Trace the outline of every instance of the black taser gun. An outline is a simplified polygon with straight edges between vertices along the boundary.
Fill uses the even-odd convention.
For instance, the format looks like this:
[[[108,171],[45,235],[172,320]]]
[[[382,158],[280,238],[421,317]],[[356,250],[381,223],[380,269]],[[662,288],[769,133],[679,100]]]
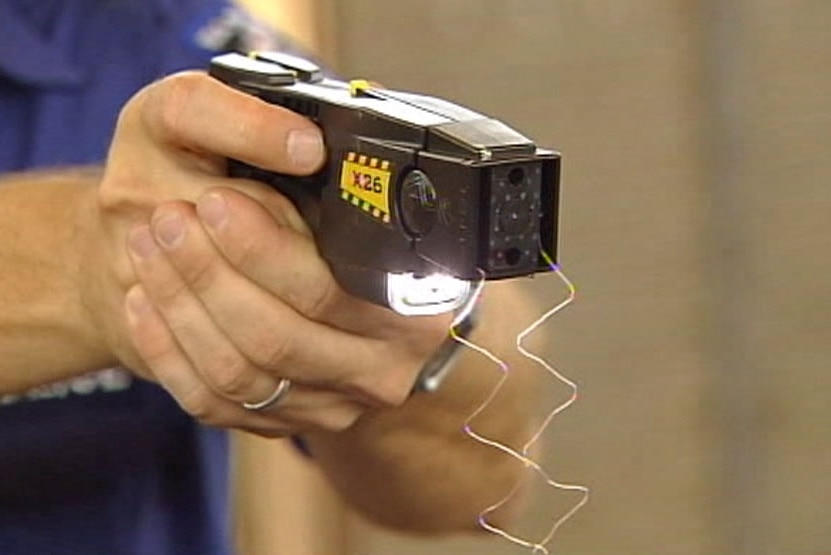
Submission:
[[[540,149],[529,139],[499,121],[438,98],[380,88],[363,81],[345,82],[324,77],[320,69],[308,60],[281,53],[267,53],[225,54],[213,58],[209,74],[230,86],[308,117],[322,129],[328,155],[324,168],[310,177],[287,176],[231,161],[230,175],[256,179],[271,185],[292,200],[312,228],[321,253],[344,290],[403,314],[435,314],[461,308],[481,280],[511,278],[548,270],[556,255],[560,156],[556,152]]]

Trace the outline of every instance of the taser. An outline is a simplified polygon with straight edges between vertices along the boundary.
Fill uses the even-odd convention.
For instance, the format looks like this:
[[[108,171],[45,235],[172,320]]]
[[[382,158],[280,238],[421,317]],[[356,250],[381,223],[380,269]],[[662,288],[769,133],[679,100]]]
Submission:
[[[427,315],[461,310],[482,281],[520,277],[550,270],[556,258],[560,156],[556,151],[539,148],[533,141],[499,121],[440,98],[382,88],[362,80],[347,82],[324,77],[319,67],[305,59],[273,51],[245,55],[234,53],[214,57],[209,74],[230,86],[308,117],[321,128],[328,154],[326,163],[315,175],[299,177],[280,174],[232,161],[230,175],[264,181],[291,199],[311,226],[319,248],[337,280],[347,292],[406,315]]]

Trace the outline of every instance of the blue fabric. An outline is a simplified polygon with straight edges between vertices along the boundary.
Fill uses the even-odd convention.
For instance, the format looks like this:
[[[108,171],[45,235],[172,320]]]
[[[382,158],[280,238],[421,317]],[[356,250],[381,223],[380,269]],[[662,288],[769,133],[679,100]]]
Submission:
[[[0,77],[4,77],[0,94],[3,120],[0,135],[0,169],[17,169],[35,166],[98,162],[102,159],[120,106],[140,87],[166,74],[185,68],[205,68],[210,52],[197,44],[195,36],[200,27],[221,16],[225,3],[219,0],[28,0],[1,0],[0,5]],[[36,25],[29,25],[30,19],[38,20]],[[31,11],[41,16],[32,18]]]
[[[17,395],[0,395],[0,552],[4,555],[61,554],[108,555],[224,555],[230,552],[227,481],[228,445],[225,433],[196,425],[161,389],[114,368]],[[161,76],[185,68],[205,68],[217,41],[236,40],[223,22],[235,21],[222,0],[0,0],[0,172],[38,167],[102,162],[120,106],[140,87]]]

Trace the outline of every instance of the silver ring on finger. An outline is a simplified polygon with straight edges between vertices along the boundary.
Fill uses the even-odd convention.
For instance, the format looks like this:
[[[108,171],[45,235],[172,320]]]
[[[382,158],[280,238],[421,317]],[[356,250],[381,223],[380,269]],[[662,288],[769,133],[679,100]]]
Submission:
[[[258,402],[243,402],[242,405],[244,409],[252,411],[262,411],[274,407],[282,400],[286,397],[291,387],[291,381],[286,378],[281,378],[272,394],[267,398]]]

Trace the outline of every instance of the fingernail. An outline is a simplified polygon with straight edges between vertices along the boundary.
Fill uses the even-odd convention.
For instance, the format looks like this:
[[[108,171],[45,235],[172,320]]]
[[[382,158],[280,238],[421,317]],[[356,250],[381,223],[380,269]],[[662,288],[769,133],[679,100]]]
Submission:
[[[148,299],[140,286],[135,286],[127,292],[125,303],[128,310],[128,314],[135,318],[140,317],[150,312],[152,307]]]
[[[143,225],[132,230],[128,237],[128,244],[131,251],[139,258],[146,259],[155,255],[159,250],[158,246],[155,241],[147,225]]]
[[[228,206],[221,194],[211,193],[200,198],[197,203],[196,208],[198,214],[200,218],[207,226],[218,230],[225,224],[228,218]]]
[[[182,243],[185,233],[184,221],[178,211],[173,213],[165,214],[155,219],[152,223],[154,233],[159,243],[164,247],[169,250],[176,248]]]
[[[290,157],[297,170],[302,171],[313,170],[321,163],[324,157],[324,147],[321,135],[319,131],[310,129],[294,130],[289,133],[287,139],[287,149]]]

